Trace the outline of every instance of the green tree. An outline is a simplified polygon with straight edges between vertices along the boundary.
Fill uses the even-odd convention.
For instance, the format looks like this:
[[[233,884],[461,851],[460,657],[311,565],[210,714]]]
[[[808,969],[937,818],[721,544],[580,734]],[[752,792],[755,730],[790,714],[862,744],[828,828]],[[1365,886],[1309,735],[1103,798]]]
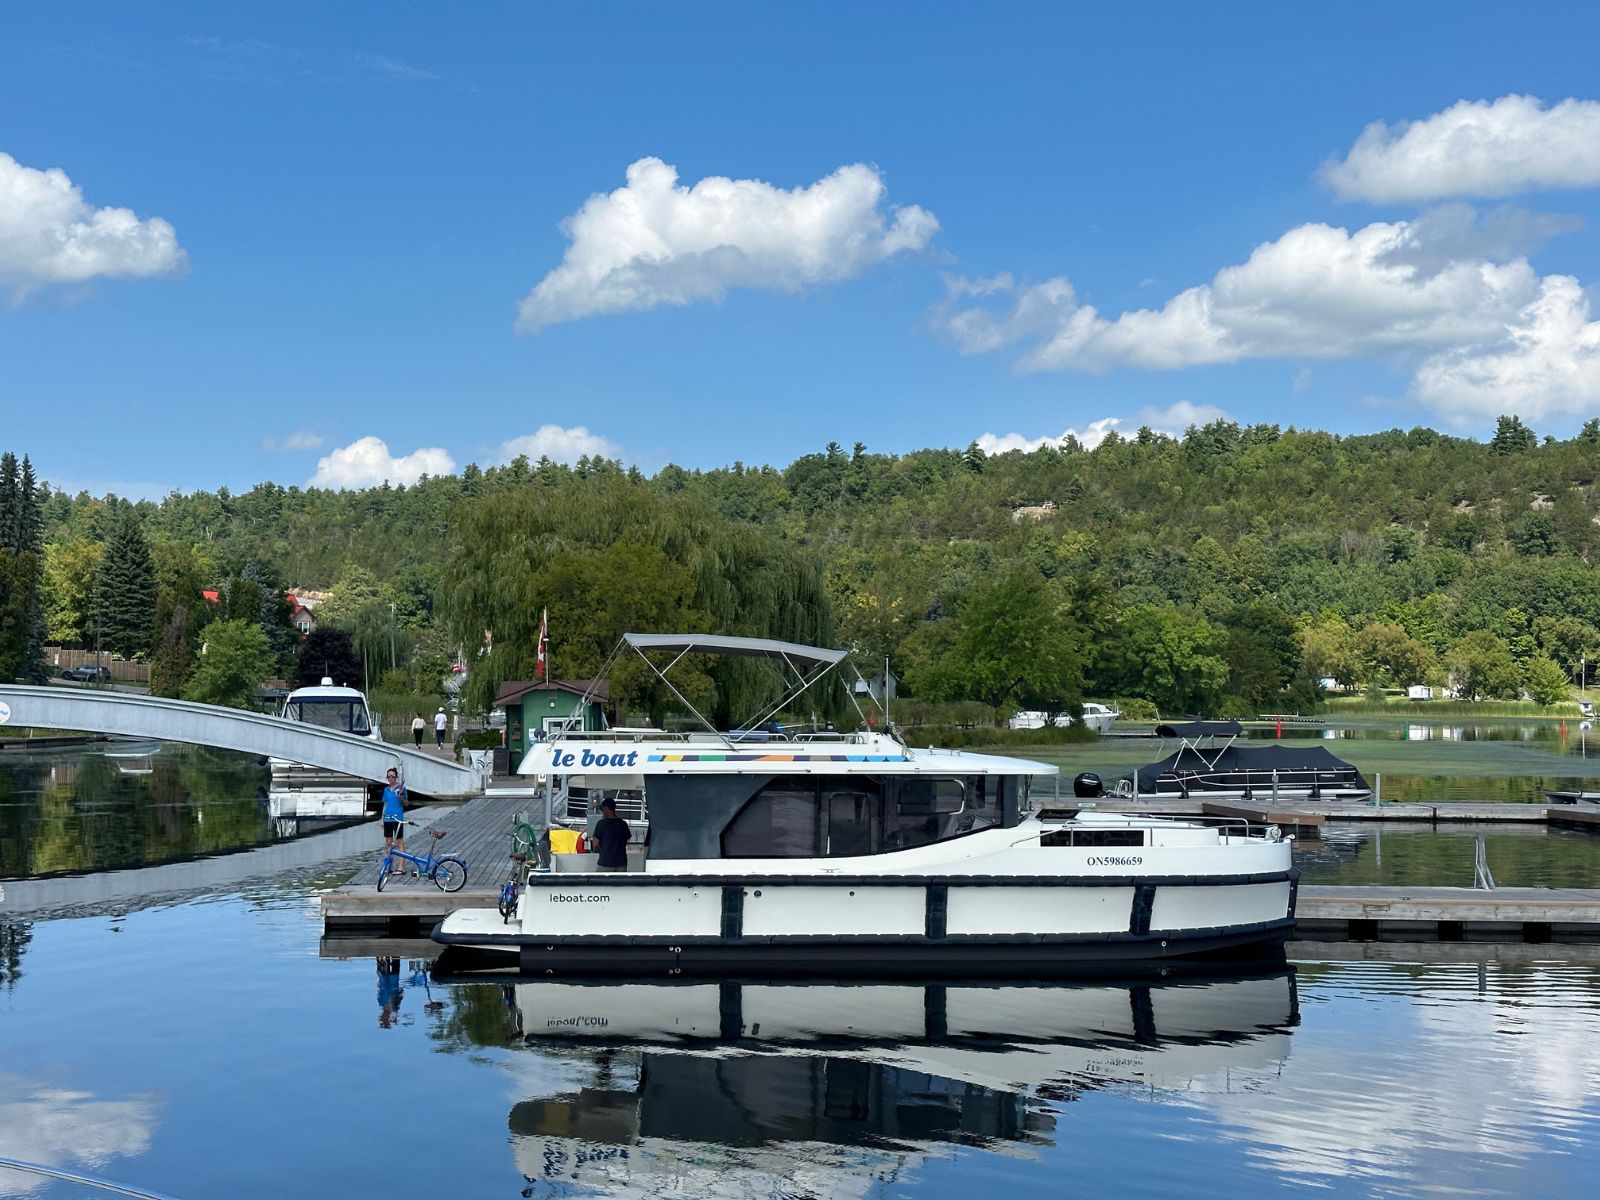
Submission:
[[[1271,603],[1255,601],[1235,608],[1224,620],[1227,635],[1223,654],[1229,669],[1228,690],[1257,708],[1272,702],[1294,678],[1301,664],[1301,651],[1294,621]]]
[[[1165,606],[1139,605],[1126,610],[1117,624],[1114,643],[1103,659],[1107,665],[1101,689],[1108,694],[1133,696],[1149,700],[1167,714],[1189,713],[1204,716],[1214,713],[1221,701],[1228,679],[1228,665],[1224,657],[1226,634],[1205,620]]]
[[[42,650],[45,627],[42,549],[42,526],[38,491],[30,462],[25,456],[19,465],[13,453],[0,454],[0,680],[20,679],[32,683],[43,683],[47,677]]]
[[[976,585],[962,598],[954,620],[954,636],[939,660],[910,678],[918,696],[934,700],[978,700],[996,710],[997,719],[1003,719],[1006,710],[1021,707],[1054,713],[1082,709],[1084,660],[1081,634],[1059,591],[1030,568],[1018,566]]]
[[[205,645],[197,666],[183,689],[183,699],[209,704],[238,708],[252,708],[261,683],[273,672],[274,664],[266,635],[257,622],[236,619],[216,621],[207,627]]]
[[[1490,452],[1497,456],[1506,456],[1534,450],[1538,446],[1537,435],[1515,415],[1502,415],[1498,419],[1495,433],[1489,444]]]
[[[1301,630],[1300,641],[1303,662],[1308,673],[1315,678],[1333,678],[1341,687],[1350,687],[1360,682],[1360,666],[1353,632],[1345,621],[1336,614],[1329,613],[1309,623]]]
[[[1398,624],[1377,622],[1366,626],[1355,635],[1355,651],[1361,666],[1363,680],[1390,686],[1406,687],[1417,684],[1432,684],[1442,681],[1442,672],[1437,655],[1431,649],[1413,638]]]
[[[294,688],[317,686],[323,678],[328,678],[338,685],[364,689],[366,685],[361,660],[355,651],[349,633],[330,625],[319,625],[309,633],[301,644],[292,682]]]
[[[1528,665],[1524,679],[1524,686],[1530,697],[1539,704],[1552,705],[1567,699],[1569,695],[1570,680],[1562,667],[1547,657],[1540,656],[1533,659]]]
[[[1520,689],[1521,675],[1504,640],[1485,630],[1480,630],[1468,634],[1457,640],[1447,651],[1444,661],[1458,694],[1464,699],[1497,698],[1515,699]]]
[[[92,642],[94,631],[94,607],[95,581],[106,546],[85,536],[47,543],[44,553],[44,583],[46,602],[47,636],[54,641]]]
[[[154,612],[156,596],[155,573],[150,549],[137,514],[130,508],[124,512],[107,546],[97,575],[95,597],[96,622],[95,637],[99,645],[124,658],[143,657],[151,651],[154,635]]]

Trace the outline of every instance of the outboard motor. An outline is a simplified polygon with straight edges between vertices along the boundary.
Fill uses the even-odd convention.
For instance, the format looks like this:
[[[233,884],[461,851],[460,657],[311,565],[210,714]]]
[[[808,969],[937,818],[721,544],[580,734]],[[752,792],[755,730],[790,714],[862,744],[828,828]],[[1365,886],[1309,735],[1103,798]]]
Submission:
[[[1073,782],[1074,795],[1078,798],[1096,798],[1104,795],[1104,788],[1102,780],[1097,774],[1085,772],[1077,775]]]

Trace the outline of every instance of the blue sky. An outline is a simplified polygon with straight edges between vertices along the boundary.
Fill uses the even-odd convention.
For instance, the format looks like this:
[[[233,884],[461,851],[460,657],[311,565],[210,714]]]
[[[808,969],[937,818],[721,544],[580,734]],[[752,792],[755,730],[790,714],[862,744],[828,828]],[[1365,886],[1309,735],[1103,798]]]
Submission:
[[[124,6],[10,8],[0,54],[0,437],[60,485],[143,495],[259,482],[349,484],[502,460],[519,449],[565,457],[599,448],[643,467],[788,461],[831,440],[892,452],[983,439],[994,448],[1147,423],[1173,432],[1212,415],[1355,432],[1420,424],[1483,437],[1500,411],[1520,412],[1540,433],[1569,434],[1600,406],[1600,333],[1587,290],[1599,279],[1600,95],[1592,67],[1600,17],[1587,6],[1120,5],[766,4]]]

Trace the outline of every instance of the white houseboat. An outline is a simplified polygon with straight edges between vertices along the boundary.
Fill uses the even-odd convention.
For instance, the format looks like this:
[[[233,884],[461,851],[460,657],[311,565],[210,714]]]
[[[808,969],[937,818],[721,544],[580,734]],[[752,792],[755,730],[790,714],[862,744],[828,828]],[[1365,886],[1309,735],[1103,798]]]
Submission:
[[[298,762],[275,758],[270,760],[269,814],[275,821],[299,818],[359,818],[368,811],[372,789],[366,781]],[[382,740],[363,693],[358,689],[335,685],[330,677],[323,677],[319,685],[297,688],[288,693],[279,715],[283,718],[378,741]]]
[[[519,769],[524,776],[582,776],[589,788],[642,781],[649,822],[648,843],[623,872],[559,870],[532,874],[513,918],[480,908],[455,911],[435,928],[434,938],[540,974],[766,973],[918,975],[936,971],[1067,973],[1206,956],[1249,958],[1280,950],[1293,924],[1295,881],[1290,845],[1275,828],[1070,810],[1056,806],[1057,768],[1040,762],[967,752],[911,748],[890,731],[824,735],[791,743],[752,743],[732,734],[684,734],[633,730],[558,736],[528,752]],[[819,680],[845,653],[749,638],[628,634],[623,642],[649,664],[652,652],[763,656],[788,672],[797,685],[780,705]]]

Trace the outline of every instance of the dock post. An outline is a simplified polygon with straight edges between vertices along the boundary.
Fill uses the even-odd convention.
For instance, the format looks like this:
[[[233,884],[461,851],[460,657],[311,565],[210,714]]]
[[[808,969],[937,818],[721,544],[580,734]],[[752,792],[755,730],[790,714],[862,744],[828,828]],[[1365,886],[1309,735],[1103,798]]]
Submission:
[[[1274,768],[1272,774],[1272,800],[1275,806],[1279,798],[1279,777],[1278,770]]]
[[[1382,804],[1381,789],[1381,773],[1375,773],[1375,807],[1381,808]]]

